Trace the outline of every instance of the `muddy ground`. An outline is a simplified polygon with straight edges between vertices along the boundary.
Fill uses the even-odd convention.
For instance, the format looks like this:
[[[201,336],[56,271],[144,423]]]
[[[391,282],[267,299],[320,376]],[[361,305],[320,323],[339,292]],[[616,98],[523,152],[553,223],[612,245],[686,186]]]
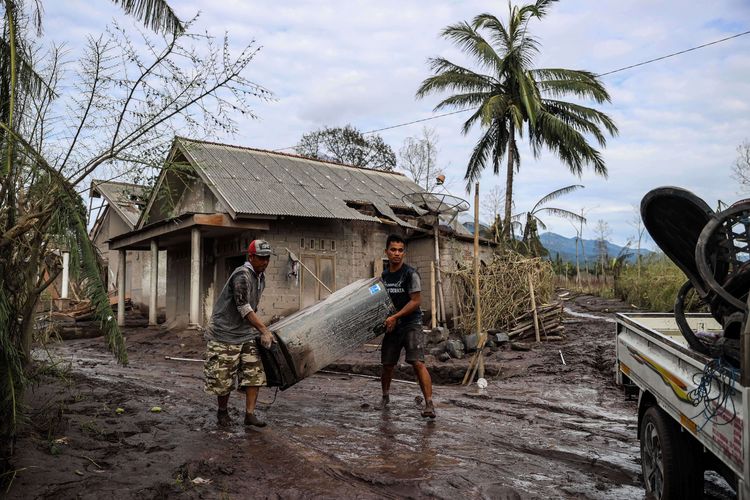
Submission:
[[[263,429],[246,429],[241,425],[244,396],[236,392],[230,400],[234,424],[227,432],[216,426],[215,400],[202,392],[202,363],[166,360],[164,356],[201,358],[204,341],[194,331],[168,332],[158,329],[128,328],[127,336],[130,365],[119,367],[106,352],[101,338],[68,341],[49,346],[54,365],[27,397],[29,420],[21,432],[14,464],[17,472],[7,493],[9,498],[394,498],[411,497],[515,499],[520,498],[565,498],[622,499],[643,498],[636,431],[636,402],[614,386],[614,311],[629,308],[616,301],[581,296],[565,301],[570,311],[593,317],[566,315],[566,339],[533,345],[530,352],[501,349],[487,358],[487,366],[499,368],[484,391],[447,382],[463,375],[467,360],[438,361],[428,356],[428,365],[442,384],[435,386],[436,421],[423,420],[419,415],[418,388],[413,382],[393,382],[391,407],[379,410],[380,381],[355,374],[320,373],[283,392],[262,389],[258,413],[271,424]],[[377,373],[379,353],[371,343],[329,368],[353,370],[361,374]],[[709,498],[729,498],[732,493],[716,479],[708,483]],[[411,381],[410,367],[403,366],[399,376]]]

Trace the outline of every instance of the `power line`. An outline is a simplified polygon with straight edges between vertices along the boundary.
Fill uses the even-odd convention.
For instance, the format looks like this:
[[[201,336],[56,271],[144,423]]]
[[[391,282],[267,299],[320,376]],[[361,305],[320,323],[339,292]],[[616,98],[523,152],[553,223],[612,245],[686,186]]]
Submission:
[[[749,30],[725,38],[680,51],[632,65],[621,68],[597,75],[599,77],[608,75],[629,69],[641,66],[669,58],[716,44],[746,35],[750,34],[750,30]]]
[[[666,59],[727,41],[736,38],[750,34],[750,30],[731,36],[679,51],[631,65],[595,75],[597,77],[601,77],[606,76],[623,71]],[[361,134],[365,135],[415,124],[440,118],[447,116],[474,110],[479,108],[471,108],[435,115],[429,117],[389,126],[364,132]],[[295,148],[297,145],[276,149],[272,151],[282,151]]]

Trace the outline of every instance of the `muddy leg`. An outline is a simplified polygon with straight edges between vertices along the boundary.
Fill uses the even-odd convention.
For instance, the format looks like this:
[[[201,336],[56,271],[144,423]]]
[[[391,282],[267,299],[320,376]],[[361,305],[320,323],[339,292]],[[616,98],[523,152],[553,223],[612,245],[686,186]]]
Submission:
[[[381,379],[382,397],[382,406],[386,406],[389,402],[389,392],[394,370],[395,365],[382,365]]]
[[[229,394],[227,394],[222,396],[218,396],[218,410],[221,411],[227,411],[227,407],[229,398]]]
[[[231,424],[231,420],[228,411],[228,406],[229,394],[221,396],[218,396],[218,404],[217,419],[219,426],[223,427],[227,427]]]
[[[259,386],[245,386],[246,398],[246,414],[253,414],[255,409],[259,390]]]
[[[245,386],[246,398],[246,410],[244,424],[247,426],[266,427],[266,423],[258,418],[254,413],[254,412],[259,391],[259,386]]]
[[[416,361],[412,363],[413,368],[426,402],[431,401],[432,399],[432,387],[431,378],[429,373],[426,367],[422,361]]]

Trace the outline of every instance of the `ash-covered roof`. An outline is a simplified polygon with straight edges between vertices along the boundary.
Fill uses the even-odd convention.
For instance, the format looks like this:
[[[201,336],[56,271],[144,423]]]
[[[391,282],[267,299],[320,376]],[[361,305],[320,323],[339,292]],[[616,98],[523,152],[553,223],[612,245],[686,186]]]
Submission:
[[[379,220],[348,206],[347,202],[372,204],[380,214],[406,226],[413,227],[396,216],[392,208],[413,208],[402,200],[404,195],[424,190],[412,180],[401,174],[349,166],[280,153],[235,146],[177,138],[175,143],[195,168],[199,169],[208,181],[210,187],[228,205],[235,215],[270,215],[361,220]]]
[[[146,201],[147,187],[134,184],[100,180],[93,180],[91,183],[91,191],[90,195],[93,197],[102,197],[106,200],[110,207],[114,209],[128,225],[131,230],[135,228],[139,219],[141,213],[145,206]]]

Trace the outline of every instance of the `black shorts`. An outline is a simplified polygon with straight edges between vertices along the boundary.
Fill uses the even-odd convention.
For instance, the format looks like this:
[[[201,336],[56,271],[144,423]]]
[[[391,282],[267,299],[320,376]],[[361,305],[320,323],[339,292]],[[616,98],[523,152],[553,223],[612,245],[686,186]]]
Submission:
[[[410,323],[412,324],[399,325],[391,332],[384,335],[381,347],[381,363],[384,365],[397,365],[402,348],[406,350],[406,362],[411,363],[418,361],[424,361],[424,335],[421,323]]]

